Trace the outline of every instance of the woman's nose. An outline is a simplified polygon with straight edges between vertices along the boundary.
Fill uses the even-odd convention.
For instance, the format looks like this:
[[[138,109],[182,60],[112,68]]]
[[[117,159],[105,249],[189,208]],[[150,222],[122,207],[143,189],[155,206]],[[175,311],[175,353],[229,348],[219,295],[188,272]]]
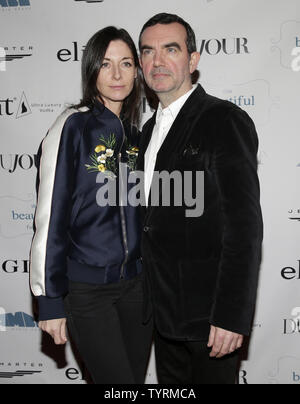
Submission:
[[[115,68],[114,66],[113,76],[115,80],[120,80],[121,78],[121,72],[119,67],[117,65]]]

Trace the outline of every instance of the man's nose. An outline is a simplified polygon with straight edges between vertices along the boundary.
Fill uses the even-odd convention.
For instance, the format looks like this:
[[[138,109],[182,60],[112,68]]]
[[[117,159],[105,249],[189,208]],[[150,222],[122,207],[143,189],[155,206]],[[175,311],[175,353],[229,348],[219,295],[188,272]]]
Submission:
[[[164,64],[164,60],[163,56],[161,52],[156,52],[153,59],[153,63],[155,67],[156,67],[160,66]]]

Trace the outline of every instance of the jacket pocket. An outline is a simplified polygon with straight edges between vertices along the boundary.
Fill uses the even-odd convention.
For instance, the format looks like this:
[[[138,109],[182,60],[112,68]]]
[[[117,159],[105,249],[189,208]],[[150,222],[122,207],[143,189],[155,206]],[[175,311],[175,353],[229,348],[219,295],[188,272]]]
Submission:
[[[196,321],[201,319],[210,317],[212,307],[215,295],[217,283],[219,260],[213,257],[213,258],[206,260],[201,260],[181,261],[179,269],[181,297],[181,307],[184,321],[189,322]]]

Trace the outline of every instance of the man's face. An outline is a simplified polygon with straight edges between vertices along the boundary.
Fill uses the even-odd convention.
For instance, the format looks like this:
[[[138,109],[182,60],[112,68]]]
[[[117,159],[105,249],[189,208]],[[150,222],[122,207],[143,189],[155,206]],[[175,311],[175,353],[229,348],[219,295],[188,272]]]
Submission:
[[[187,36],[185,27],[178,23],[173,23],[168,25],[158,24],[152,27],[147,28],[142,35],[141,40],[141,53],[140,60],[145,79],[149,87],[159,95],[164,93],[169,95],[174,99],[178,98],[192,88],[191,75],[196,69],[199,61],[200,55],[196,52],[189,56],[186,42]]]

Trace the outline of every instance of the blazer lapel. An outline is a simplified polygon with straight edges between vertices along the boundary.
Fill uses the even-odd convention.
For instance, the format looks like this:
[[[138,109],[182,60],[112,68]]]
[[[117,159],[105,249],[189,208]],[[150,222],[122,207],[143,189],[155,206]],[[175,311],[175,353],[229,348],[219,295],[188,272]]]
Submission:
[[[200,84],[191,95],[183,106],[175,120],[167,136],[158,153],[156,163],[155,171],[161,171],[168,168],[168,162],[171,162],[171,155],[183,149],[188,142],[189,138],[193,133],[191,129],[196,117],[198,117],[201,113],[201,107],[205,104],[202,102],[207,94]]]
[[[155,170],[159,172],[167,169],[172,160],[171,159],[173,154],[184,148],[193,132],[190,128],[196,117],[198,117],[203,107],[206,94],[206,92],[199,83],[198,86],[188,99],[182,108],[174,122],[168,134],[157,155]],[[151,139],[156,120],[156,112],[151,119],[146,124],[143,129],[142,138],[140,144],[140,150],[137,165],[137,169],[140,171],[144,171],[145,161],[145,155]],[[148,208],[143,208],[143,213],[149,217],[152,210],[150,203],[151,199],[151,189],[148,202]]]
[[[153,130],[156,122],[156,112],[152,117],[144,126],[141,137],[139,148],[139,154],[137,162],[137,170],[142,171],[144,171],[145,154],[149,145],[152,135]]]

